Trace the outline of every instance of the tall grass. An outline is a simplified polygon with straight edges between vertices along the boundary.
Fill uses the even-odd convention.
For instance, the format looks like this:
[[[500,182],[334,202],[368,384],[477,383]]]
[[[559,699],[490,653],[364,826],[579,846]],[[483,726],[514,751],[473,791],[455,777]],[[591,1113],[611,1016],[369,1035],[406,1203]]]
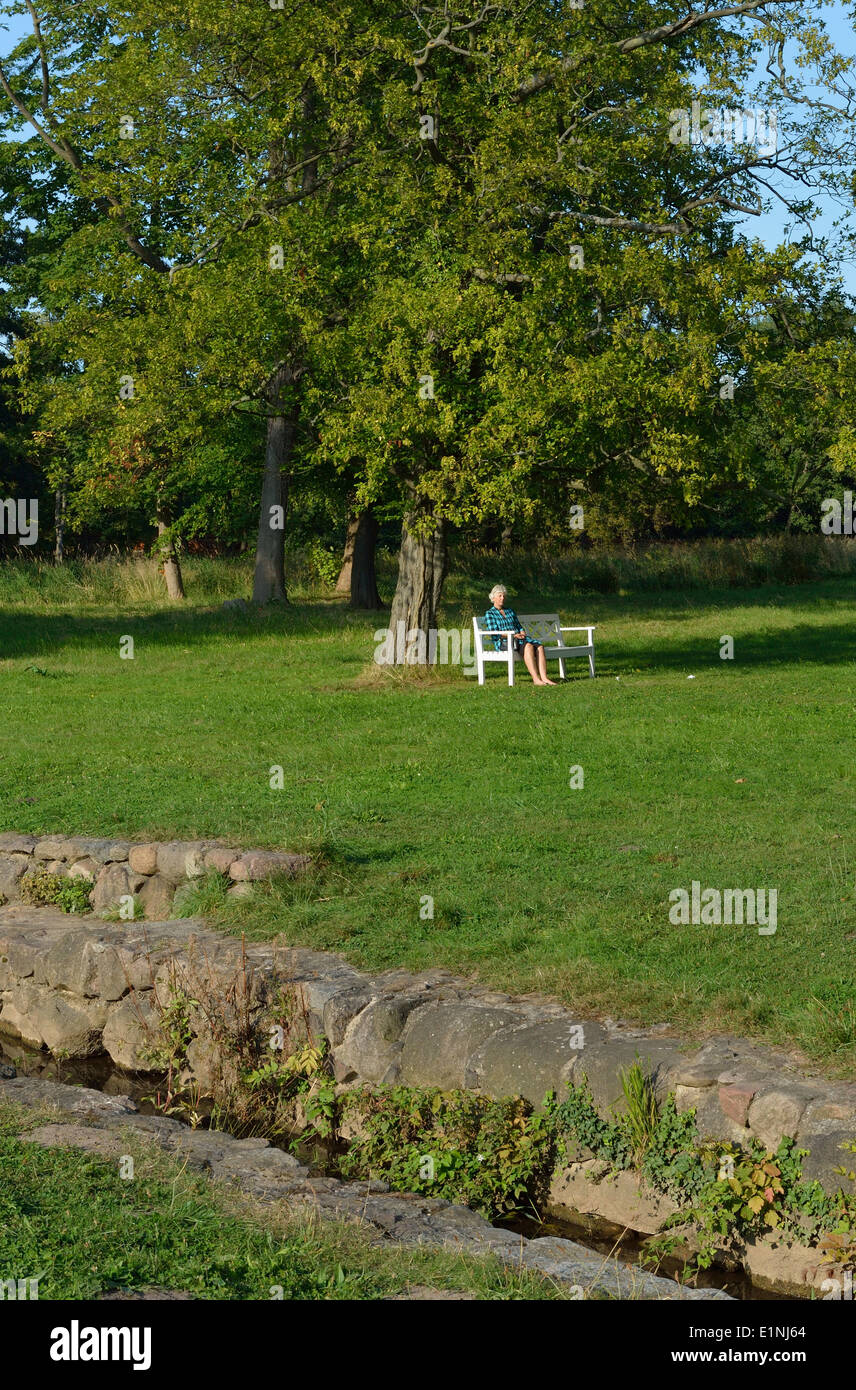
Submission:
[[[451,598],[465,579],[507,583],[512,591],[567,588],[579,593],[615,594],[667,590],[696,590],[751,587],[768,584],[800,584],[819,578],[856,576],[856,541],[850,538],[797,535],[780,535],[740,539],[710,539],[640,544],[628,547],[578,547],[570,551],[509,549],[499,552],[470,548],[458,555],[446,594]]]
[[[165,583],[157,561],[143,554],[115,555],[97,559],[73,558],[58,566],[49,560],[14,558],[0,564],[0,602],[2,606],[52,609],[160,604],[166,599]],[[232,598],[248,598],[253,588],[253,556],[247,555],[231,558],[182,556],[181,565],[188,599],[197,604],[216,604]],[[322,598],[333,588],[319,576],[310,552],[296,547],[287,553],[286,568],[289,593],[300,599]]]
[[[668,590],[693,591],[804,583],[817,579],[856,576],[856,542],[850,538],[782,535],[741,539],[712,539],[641,544],[630,547],[603,547],[535,550],[510,548],[500,552],[461,545],[453,548],[444,596],[446,603],[471,605],[473,598],[499,579],[508,585],[512,596],[526,592],[593,594],[630,594]],[[140,554],[114,555],[99,559],[72,558],[60,567],[51,561],[25,557],[20,553],[0,564],[0,605],[7,608],[71,608],[162,604],[166,588],[156,560]],[[203,606],[250,595],[252,589],[253,557],[249,554],[233,558],[181,557],[188,601]],[[330,554],[318,546],[288,546],[286,556],[287,592],[298,601],[334,596]],[[382,596],[390,602],[396,581],[397,555],[391,550],[379,549],[376,561]]]

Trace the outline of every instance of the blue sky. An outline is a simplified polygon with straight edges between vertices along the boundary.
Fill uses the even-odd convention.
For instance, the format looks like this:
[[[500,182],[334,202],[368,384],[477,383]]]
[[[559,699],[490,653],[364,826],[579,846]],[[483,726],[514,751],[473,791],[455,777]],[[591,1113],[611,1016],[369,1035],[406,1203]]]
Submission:
[[[822,14],[839,52],[851,57],[856,51],[856,0],[836,0],[830,5],[812,4],[811,0],[805,0],[807,15]],[[759,217],[749,216],[742,220],[741,225],[746,235],[759,237],[769,248],[790,239],[787,224],[787,217],[780,204],[776,204],[772,211]],[[4,17],[0,25],[0,53],[7,51],[12,39],[30,31],[28,16]],[[819,235],[832,230],[833,221],[841,215],[841,207],[830,198],[814,194],[820,212],[816,225]],[[856,257],[848,262],[840,262],[840,271],[845,288],[856,296]],[[801,234],[798,227],[793,234],[796,240]],[[0,11],[4,8],[0,0]]]

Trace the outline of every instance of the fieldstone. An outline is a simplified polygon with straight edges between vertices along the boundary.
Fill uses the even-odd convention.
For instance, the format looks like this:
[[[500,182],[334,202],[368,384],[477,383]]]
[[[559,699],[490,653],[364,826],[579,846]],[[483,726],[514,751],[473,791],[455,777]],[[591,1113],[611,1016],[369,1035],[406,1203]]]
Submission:
[[[57,860],[62,857],[62,841],[58,839],[43,839],[36,843],[33,853],[36,860],[43,861]]]
[[[493,1033],[521,1022],[521,1014],[511,1009],[488,1008],[466,1003],[447,1004],[434,1002],[423,1006],[410,1015],[404,1035],[400,1067],[400,1079],[403,1084],[437,1086],[443,1089],[464,1087],[468,1059]]]
[[[588,1041],[592,1025],[585,1023],[586,1046],[577,1053],[577,1060],[573,1075],[574,1084],[579,1085],[584,1074],[593,1099],[601,1114],[613,1108],[622,1113],[627,1108],[621,1078],[621,1071],[629,1069],[638,1060],[644,1072],[652,1081],[655,1094],[662,1101],[674,1086],[674,1071],[681,1058],[676,1043],[665,1039],[608,1037],[601,1043]]]
[[[58,939],[50,948],[43,960],[41,978],[49,987],[65,989],[82,996],[95,997],[98,993],[99,959],[103,949],[86,934],[69,931]]]
[[[359,984],[344,988],[337,982],[335,992],[324,1001],[321,1024],[323,1032],[332,1047],[338,1047],[345,1035],[348,1026],[357,1015],[372,1002],[372,996],[368,988]]]
[[[739,1054],[728,1040],[720,1038],[714,1038],[705,1043],[694,1055],[680,1059],[675,1068],[674,1081],[676,1085],[694,1088],[701,1088],[714,1085],[723,1073],[732,1068],[739,1060]]]
[[[60,857],[65,860],[71,862],[77,859],[89,856],[89,848],[90,840],[86,837],[70,837],[62,840]]]
[[[748,1111],[748,1123],[751,1130],[768,1149],[776,1150],[783,1137],[795,1138],[804,1110],[817,1091],[795,1085],[781,1085],[756,1095],[751,1102]]]
[[[39,1048],[43,1047],[43,1038],[34,1021],[35,1006],[41,992],[40,987],[31,980],[24,980],[15,985],[3,997],[0,1009],[0,1033],[10,1035],[33,1047]]]
[[[23,835],[12,832],[0,833],[0,851],[8,853],[16,852],[31,855],[37,842],[35,836]]]
[[[713,1087],[705,1088],[694,1088],[679,1086],[675,1088],[676,1108],[679,1114],[694,1108],[697,1134],[701,1140],[722,1140],[736,1143],[745,1144],[747,1136],[746,1128],[735,1123],[720,1107],[717,1089]]]
[[[153,963],[143,954],[106,942],[97,956],[98,982],[98,995],[109,1003],[120,999],[131,990],[138,991],[151,989],[153,981]]]
[[[640,1183],[638,1174],[630,1170],[610,1174],[609,1181],[602,1181],[603,1163],[595,1157],[558,1165],[552,1177],[547,1200],[548,1213],[567,1218],[570,1213],[596,1216],[617,1226],[648,1235],[660,1232],[664,1222],[678,1210],[677,1204],[669,1197]]]
[[[10,935],[0,938],[0,952],[4,958],[13,977],[23,979],[34,975],[37,966],[42,958],[42,952],[37,943],[21,935]]]
[[[135,874],[122,862],[106,864],[100,871],[91,896],[91,903],[93,910],[97,911],[116,906],[122,896],[135,896],[147,881],[143,876]]]
[[[255,881],[268,878],[275,875],[284,874],[293,877],[310,862],[309,856],[305,856],[266,851],[248,851],[233,861],[229,869],[230,876],[234,879]]]
[[[74,861],[68,871],[70,877],[75,878],[80,877],[90,882],[94,882],[101,868],[97,861],[90,857],[85,857]]]
[[[7,900],[20,899],[20,880],[32,863],[30,857],[24,854],[9,853],[0,855],[0,892]]]
[[[213,847],[205,851],[204,858],[205,869],[212,869],[228,877],[231,866],[236,858],[236,850],[220,847]]]
[[[125,841],[118,841],[106,838],[88,838],[77,842],[84,847],[83,852],[103,865],[113,862],[126,862],[130,845]]]
[[[253,895],[253,885],[248,881],[240,881],[233,884],[227,891],[227,896],[234,897],[241,897],[245,898]]]
[[[399,1039],[409,1012],[420,1002],[414,998],[376,1001],[359,1013],[347,1030],[336,1059],[343,1080],[351,1071],[368,1082],[390,1084],[384,1080],[392,1069],[395,1074],[402,1047]]]
[[[187,878],[197,876],[204,872],[204,862],[205,846],[203,842],[195,842],[174,841],[164,844],[159,844],[157,852],[157,872],[176,886]]]
[[[571,1081],[581,1057],[587,1056],[594,1039],[603,1038],[604,1030],[597,1024],[585,1023],[580,1047],[579,1025],[565,1017],[495,1032],[471,1054],[466,1070],[466,1085],[486,1092],[496,1098],[521,1095],[540,1107],[548,1091],[556,1091],[561,1099],[565,1093],[565,1083]]]
[[[171,913],[174,893],[174,886],[170,880],[159,874],[145,878],[139,890],[139,898],[144,907],[146,917],[150,920],[163,920],[169,917]]]
[[[361,978],[358,972],[346,966],[338,967],[334,966],[328,975],[293,982],[294,995],[301,1008],[309,1017],[311,1029],[316,1032],[325,1031],[324,1017],[328,1002],[347,988],[351,988],[358,984]],[[360,994],[364,1002],[361,1007],[370,1002],[372,997],[364,986]],[[346,1024],[340,1029],[339,1042],[344,1035]],[[350,1015],[352,1019],[360,1009],[355,1009]]]
[[[720,1107],[724,1115],[735,1124],[742,1128],[748,1127],[748,1121],[749,1110],[757,1091],[757,1086],[750,1082],[718,1086],[718,1098]]]
[[[806,1133],[801,1130],[798,1147],[808,1149],[809,1153],[803,1162],[802,1176],[806,1180],[817,1179],[829,1193],[834,1193],[841,1187],[850,1192],[853,1186],[834,1170],[843,1166],[849,1170],[856,1167],[856,1156],[842,1145],[853,1141],[855,1136],[851,1125],[842,1126],[840,1122],[831,1120],[824,1122],[819,1120],[813,1132]]]
[[[801,1140],[804,1133],[810,1133],[823,1126],[826,1121],[845,1121],[850,1123],[856,1135],[856,1098],[851,1099],[842,1087],[843,1094],[837,1094],[838,1088],[833,1089],[829,1095],[819,1096],[809,1102],[801,1118],[797,1136]]]
[[[64,860],[60,859],[56,859],[47,862],[47,872],[59,877],[68,877],[68,867]]]
[[[129,851],[128,859],[131,869],[137,873],[149,876],[157,873],[157,857],[160,846],[156,843],[133,845]]]
[[[835,1268],[822,1262],[822,1253],[817,1249],[782,1241],[771,1236],[759,1238],[746,1238],[743,1256],[743,1263],[755,1286],[766,1291],[792,1296],[796,1286],[806,1295],[812,1289],[820,1293],[825,1280],[835,1275]]]
[[[4,1028],[9,1021],[21,1038],[35,1046],[46,1047],[52,1052],[62,1051],[69,1058],[88,1057],[101,1051],[101,1034],[107,1014],[106,1008],[100,1001],[57,992],[26,982],[5,998],[0,1023]]]
[[[157,1045],[159,1038],[160,1011],[156,1008],[151,990],[144,993],[134,992],[121,999],[110,1007],[103,1029],[103,1046],[115,1063],[126,1070],[145,1071],[154,1069],[148,1053]]]

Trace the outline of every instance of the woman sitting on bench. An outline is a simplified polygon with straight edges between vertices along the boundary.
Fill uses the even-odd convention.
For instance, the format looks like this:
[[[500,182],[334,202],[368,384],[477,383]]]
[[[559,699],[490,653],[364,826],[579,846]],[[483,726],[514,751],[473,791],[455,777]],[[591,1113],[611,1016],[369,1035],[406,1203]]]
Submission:
[[[499,583],[491,589],[489,596],[493,606],[485,613],[485,626],[493,632],[512,632],[514,636],[514,649],[522,656],[535,685],[556,685],[546,674],[546,656],[543,644],[527,635],[513,610],[505,607],[506,589]],[[493,637],[494,648],[498,651],[507,649],[507,641],[499,637]]]

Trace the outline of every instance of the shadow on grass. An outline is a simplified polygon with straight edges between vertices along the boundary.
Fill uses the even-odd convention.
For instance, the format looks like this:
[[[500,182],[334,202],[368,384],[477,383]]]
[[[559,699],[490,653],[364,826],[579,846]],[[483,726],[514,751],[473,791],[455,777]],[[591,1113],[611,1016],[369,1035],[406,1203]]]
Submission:
[[[823,621],[831,609],[856,605],[856,582],[833,580],[774,590],[770,588],[687,593],[684,603],[672,591],[638,598],[599,596],[589,603],[575,599],[523,595],[515,601],[519,611],[549,611],[552,605],[564,614],[599,622],[604,629],[595,639],[599,675],[609,675],[630,670],[684,672],[718,665],[721,621],[741,608],[781,610],[817,608],[818,621],[735,634],[735,667],[790,664],[842,665],[856,660],[856,638],[847,623]],[[240,610],[192,607],[105,617],[17,609],[0,615],[0,654],[7,659],[30,657],[43,663],[62,658],[63,649],[96,646],[119,652],[119,639],[127,635],[158,649],[196,647],[206,651],[246,639],[281,638],[286,651],[289,640],[352,633],[364,636],[366,664],[374,653],[373,633],[388,623],[387,614],[352,610],[344,601],[315,601]],[[624,634],[614,646],[610,645],[609,622],[632,623],[634,618],[641,624],[653,621],[675,625],[674,637],[640,633],[638,642]],[[452,605],[444,613],[444,623],[468,628],[472,612]],[[711,631],[688,639],[681,629],[688,622],[702,620],[709,612]],[[567,664],[570,679],[589,679],[584,663],[572,660]],[[507,685],[506,671],[497,665],[486,675]],[[348,665],[361,657],[344,646],[338,656]],[[58,674],[44,668],[30,676]]]

